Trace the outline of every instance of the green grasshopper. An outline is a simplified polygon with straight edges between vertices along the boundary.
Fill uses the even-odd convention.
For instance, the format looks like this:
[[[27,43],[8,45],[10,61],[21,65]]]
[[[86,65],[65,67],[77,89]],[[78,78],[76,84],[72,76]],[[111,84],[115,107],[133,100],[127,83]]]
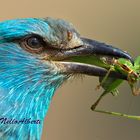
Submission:
[[[110,64],[110,68],[108,72],[104,78],[102,77],[99,78],[100,84],[97,88],[99,88],[101,85],[104,89],[104,91],[94,104],[93,104],[91,108],[92,110],[97,112],[109,114],[117,116],[121,116],[129,118],[136,119],[140,120],[140,116],[136,116],[130,115],[114,112],[105,111],[101,110],[97,110],[95,109],[96,107],[99,103],[103,97],[109,93],[112,93],[114,95],[118,94],[118,92],[117,87],[125,80],[117,79],[110,77],[109,76],[110,71],[114,70],[115,71],[119,72],[127,76],[127,81],[131,88],[132,94],[136,96],[136,95],[140,94],[140,90],[137,86],[138,81],[139,83],[140,77],[140,56],[136,58],[134,62],[134,65],[128,60],[121,58],[117,60],[115,58],[113,61],[111,66]]]
[[[116,71],[121,73],[124,75],[126,75],[129,86],[130,85],[132,92],[133,95],[138,95],[140,92],[139,88],[137,88],[137,84],[140,79],[140,56],[135,59],[134,65],[128,60],[120,58],[121,59],[114,59],[107,57],[97,55],[99,56],[95,56],[85,57],[84,56],[78,57],[73,57],[72,60],[76,61],[81,63],[82,62],[89,64],[94,65],[101,67],[102,67],[108,70],[108,72],[105,77],[100,77],[99,79],[100,83],[101,84],[97,86],[97,90],[101,85],[104,89],[104,91],[98,99],[92,106],[91,108],[92,110],[97,112],[109,114],[126,117],[129,118],[140,119],[140,117],[138,116],[133,116],[119,113],[106,111],[100,110],[95,110],[96,107],[99,103],[102,98],[107,94],[112,93],[114,96],[118,94],[119,93],[117,89],[117,87],[125,80],[119,79],[117,79],[109,76],[110,72],[112,71]]]

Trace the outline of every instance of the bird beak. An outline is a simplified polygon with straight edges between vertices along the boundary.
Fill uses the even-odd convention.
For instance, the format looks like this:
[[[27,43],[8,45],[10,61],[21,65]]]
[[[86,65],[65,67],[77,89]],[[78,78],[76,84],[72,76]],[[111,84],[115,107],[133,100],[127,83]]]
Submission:
[[[107,61],[106,63],[108,63],[108,60],[113,59],[124,58],[130,60],[133,64],[133,60],[131,56],[127,53],[119,49],[94,40],[83,38],[81,38],[82,42],[83,42],[82,45],[71,49],[61,51],[61,55],[60,53],[56,55],[57,59],[62,58],[64,59],[62,60],[70,60],[70,62],[60,61],[59,61],[65,68],[66,69],[62,72],[71,73],[79,73],[96,76],[105,76],[108,70],[107,70],[110,65],[111,64],[106,64],[102,61],[105,57]],[[127,77],[117,72],[114,72],[114,71],[110,73],[110,76],[123,79],[127,79]]]
[[[84,43],[83,47],[84,51],[85,53],[85,51],[89,53],[88,54],[96,55],[100,55],[109,56],[116,58],[125,58],[129,60],[133,63],[132,57],[127,53],[117,48],[113,47],[110,45],[108,45],[104,43],[99,42],[94,40],[83,38],[82,39]]]

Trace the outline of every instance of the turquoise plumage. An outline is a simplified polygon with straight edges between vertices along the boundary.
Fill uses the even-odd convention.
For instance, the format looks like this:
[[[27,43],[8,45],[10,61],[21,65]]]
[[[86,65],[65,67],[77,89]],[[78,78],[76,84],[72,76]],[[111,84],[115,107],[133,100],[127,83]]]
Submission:
[[[132,59],[128,54],[116,48],[100,43],[89,40],[90,39],[81,38],[79,34],[75,29],[73,25],[63,20],[48,18],[28,18],[22,19],[8,20],[0,23],[0,140],[39,140],[41,136],[44,119],[46,115],[52,98],[56,89],[66,80],[72,75],[78,73],[103,76],[107,71],[104,69],[100,69],[96,67],[84,64],[73,62],[64,62],[65,59],[70,58],[74,56],[84,55],[84,56],[96,54],[96,55],[101,54],[118,57],[123,57],[128,59]],[[104,51],[106,48],[106,52]]]
[[[23,140],[29,139],[34,140],[39,139],[42,131],[42,127],[45,115],[46,115],[50,102],[55,90],[56,90],[67,76],[57,73],[56,67],[53,67],[50,61],[48,64],[39,59],[39,57],[24,50],[18,46],[20,45],[12,40],[20,38],[32,33],[36,34],[40,34],[42,36],[46,36],[50,28],[48,24],[42,19],[19,19],[17,20],[7,21],[0,24],[0,114],[0,118],[14,119],[18,120],[27,119],[31,118],[31,120],[39,120],[41,124],[6,124],[0,123],[0,136],[5,140],[15,140],[19,139],[20,140],[25,139]]]

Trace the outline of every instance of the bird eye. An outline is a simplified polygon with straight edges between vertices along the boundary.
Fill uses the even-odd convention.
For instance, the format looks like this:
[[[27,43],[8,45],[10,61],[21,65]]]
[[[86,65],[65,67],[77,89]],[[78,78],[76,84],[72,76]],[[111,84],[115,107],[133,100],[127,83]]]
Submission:
[[[26,37],[23,42],[22,45],[26,50],[33,52],[38,53],[43,50],[44,46],[44,42],[42,38],[37,36],[33,36],[29,37]]]
[[[38,48],[42,47],[42,42],[39,38],[35,37],[30,37],[29,39],[28,37],[27,44],[27,45],[33,49],[40,49]]]

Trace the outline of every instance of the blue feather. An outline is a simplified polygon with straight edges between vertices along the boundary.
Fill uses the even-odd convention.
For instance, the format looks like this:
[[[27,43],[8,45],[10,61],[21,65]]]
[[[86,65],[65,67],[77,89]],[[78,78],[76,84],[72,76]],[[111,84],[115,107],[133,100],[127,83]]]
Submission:
[[[51,27],[49,22],[46,22],[46,19],[40,19],[30,18],[26,19],[23,19],[11,20],[0,23],[0,119],[4,118],[11,119],[20,120],[32,118],[30,119],[35,120],[39,120],[41,124],[21,124],[23,123],[15,124],[11,124],[7,123],[7,124],[0,123],[0,135],[2,139],[7,140],[23,140],[21,139],[39,140],[42,132],[43,122],[47,112],[53,95],[55,91],[69,76],[65,75],[59,73],[59,69],[50,61],[49,62],[41,60],[39,56],[28,52],[21,48],[19,44],[11,41],[16,38],[20,38],[30,34],[37,34],[46,38],[54,42],[60,37],[58,33],[55,37],[53,33],[57,30]]]
[[[31,34],[38,34],[42,36],[51,36],[49,35],[51,30],[48,24],[43,20],[45,19],[30,18],[26,18],[28,19],[22,19],[8,20],[0,23],[0,40],[3,41],[12,40],[14,38],[21,37]]]

